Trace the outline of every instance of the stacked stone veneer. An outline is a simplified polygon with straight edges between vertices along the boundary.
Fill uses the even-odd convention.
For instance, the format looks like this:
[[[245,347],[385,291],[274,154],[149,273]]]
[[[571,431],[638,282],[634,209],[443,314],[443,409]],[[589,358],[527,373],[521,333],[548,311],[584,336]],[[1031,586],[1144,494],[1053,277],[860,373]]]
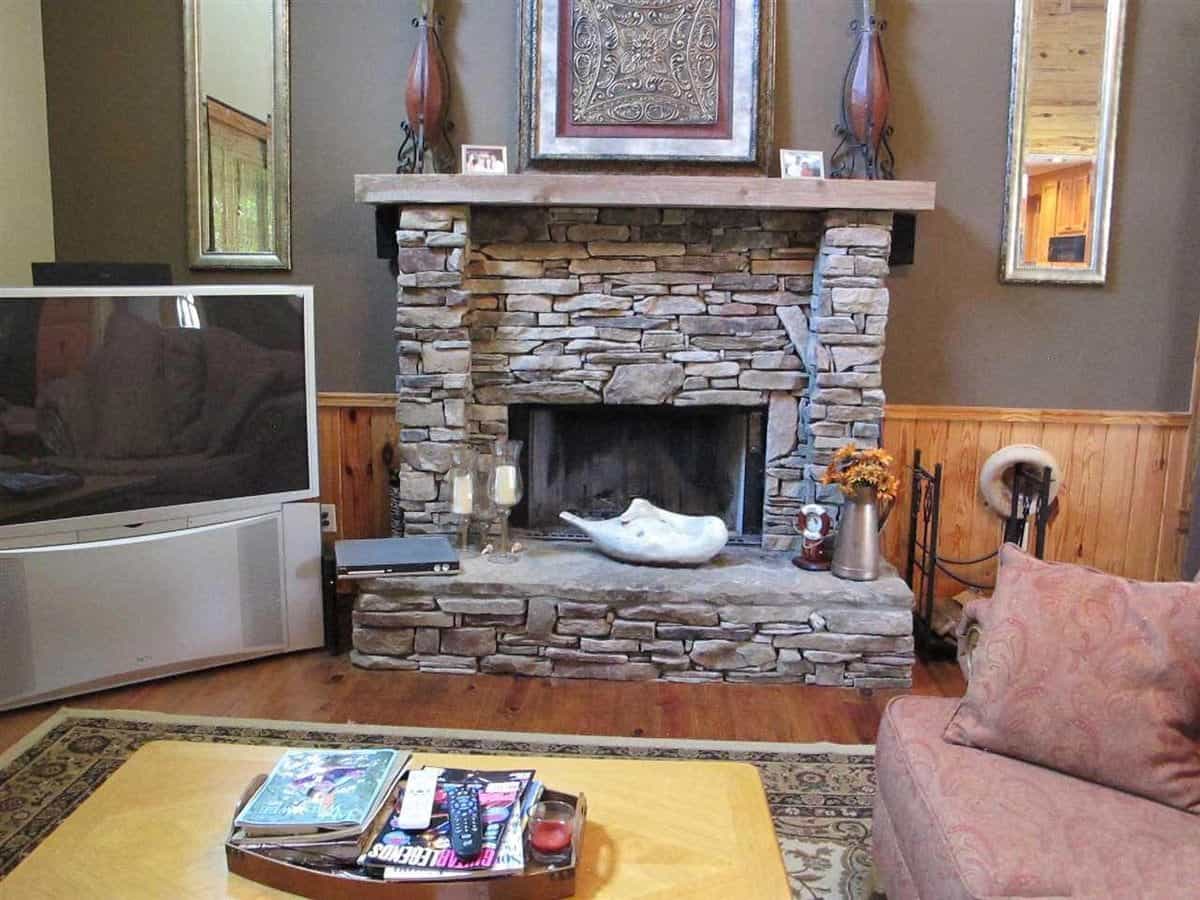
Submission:
[[[509,404],[590,403],[691,406],[732,405],[762,407],[769,412],[763,546],[779,550],[796,546],[795,515],[800,505],[816,498],[839,503],[840,496],[817,483],[834,449],[851,438],[861,446],[877,446],[884,400],[880,372],[888,307],[887,276],[891,213],[720,209],[413,206],[401,209],[398,235],[397,388],[402,441],[400,487],[407,533],[451,532],[446,476],[455,445],[487,443],[507,431]]]
[[[468,674],[478,672],[578,678],[704,682],[791,682],[854,687],[908,687],[913,659],[911,593],[893,571],[870,585],[841,581],[826,573],[798,573],[783,556],[746,548],[729,548],[719,569],[674,570],[624,566],[583,547],[535,542],[517,565],[500,567],[478,558],[466,559],[461,576],[378,579],[364,584],[355,604],[352,660],[362,667]]]

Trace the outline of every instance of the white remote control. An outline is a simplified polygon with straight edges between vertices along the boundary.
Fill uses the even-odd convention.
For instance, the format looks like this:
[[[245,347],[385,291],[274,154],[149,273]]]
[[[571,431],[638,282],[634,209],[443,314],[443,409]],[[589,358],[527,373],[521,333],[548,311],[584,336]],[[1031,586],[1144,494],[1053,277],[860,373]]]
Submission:
[[[423,830],[429,827],[437,789],[438,779],[442,772],[440,768],[427,767],[411,771],[408,775],[399,811],[393,818],[393,825],[403,830]]]

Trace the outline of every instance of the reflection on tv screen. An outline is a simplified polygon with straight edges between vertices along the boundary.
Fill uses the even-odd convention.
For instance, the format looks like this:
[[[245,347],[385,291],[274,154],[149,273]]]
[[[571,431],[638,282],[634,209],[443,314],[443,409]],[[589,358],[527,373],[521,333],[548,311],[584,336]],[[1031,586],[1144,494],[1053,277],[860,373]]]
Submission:
[[[303,299],[298,296],[185,296],[0,299],[0,526],[302,490],[309,488]]]

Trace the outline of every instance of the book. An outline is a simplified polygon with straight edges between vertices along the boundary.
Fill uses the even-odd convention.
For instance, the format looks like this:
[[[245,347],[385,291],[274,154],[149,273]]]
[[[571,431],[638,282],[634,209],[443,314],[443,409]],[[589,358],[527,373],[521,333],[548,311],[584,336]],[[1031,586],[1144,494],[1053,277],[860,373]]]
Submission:
[[[422,831],[407,831],[397,828],[389,817],[361,859],[359,864],[369,869],[383,870],[382,875],[390,880],[432,879],[502,874],[523,868],[523,798],[534,773],[530,770],[495,772],[446,769],[439,781],[430,827]],[[483,826],[483,849],[475,858],[460,860],[451,847],[447,803],[448,789],[464,785],[478,786]],[[402,790],[394,805],[398,810],[403,800]]]
[[[235,829],[228,840],[242,849],[286,862],[324,869],[352,867],[367,849],[370,840],[384,824],[392,812],[390,801],[400,775],[398,771],[396,778],[392,780],[367,828],[362,829],[355,827],[302,834],[248,835],[243,829]]]
[[[286,751],[263,783],[236,817],[234,825],[244,839],[271,835],[277,843],[290,836],[324,833],[325,840],[355,839],[373,822],[402,771],[410,755],[393,749],[330,750],[316,749],[291,749]]]
[[[306,843],[282,843],[263,837],[256,838],[230,839],[240,849],[284,862],[319,869],[342,869],[354,866],[365,849],[361,836],[357,839],[351,839],[330,841],[313,839]]]

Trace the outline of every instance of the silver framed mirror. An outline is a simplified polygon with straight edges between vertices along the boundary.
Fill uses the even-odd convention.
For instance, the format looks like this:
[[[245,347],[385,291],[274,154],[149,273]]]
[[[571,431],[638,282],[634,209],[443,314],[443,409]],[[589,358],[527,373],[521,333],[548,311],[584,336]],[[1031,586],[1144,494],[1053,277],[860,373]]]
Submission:
[[[186,130],[186,172],[189,260],[192,268],[291,269],[289,0],[183,0]]]
[[[1107,272],[1120,82],[1127,0],[1015,0],[1007,176],[1002,254],[1002,280],[1009,282],[1078,284],[1104,284]]]

